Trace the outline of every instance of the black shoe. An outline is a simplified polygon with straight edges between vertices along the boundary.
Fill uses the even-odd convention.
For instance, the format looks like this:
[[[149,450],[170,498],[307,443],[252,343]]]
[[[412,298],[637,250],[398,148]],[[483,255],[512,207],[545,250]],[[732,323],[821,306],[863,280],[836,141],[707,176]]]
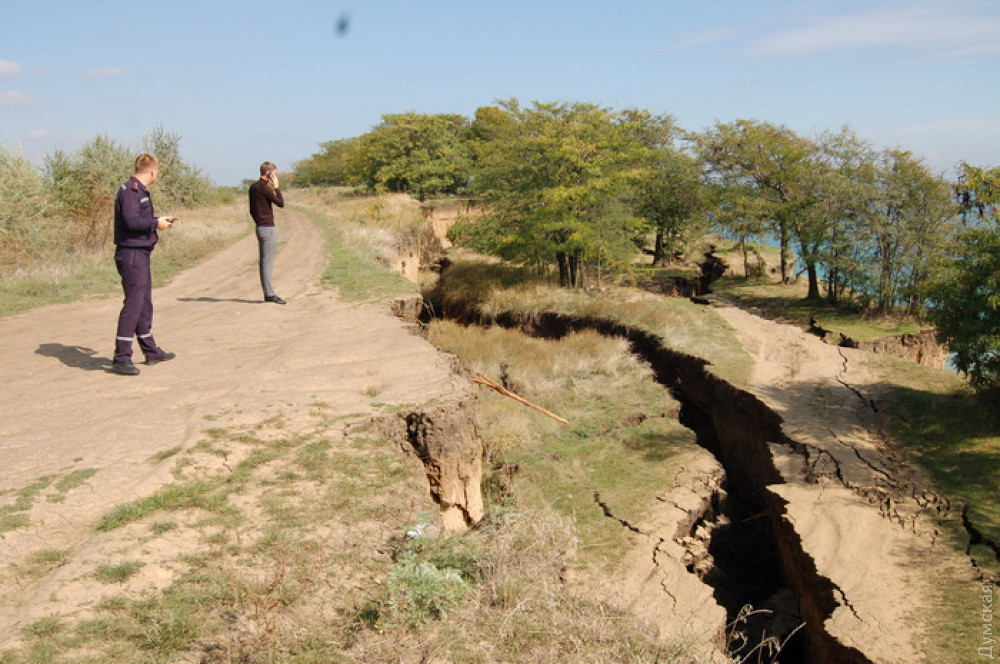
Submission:
[[[148,365],[154,365],[160,362],[167,361],[175,358],[176,354],[172,352],[165,352],[161,355],[152,357],[146,359],[145,364]]]
[[[265,297],[265,302],[268,302],[285,305],[286,301],[280,297],[275,295]]]
[[[130,361],[126,360],[127,361],[112,361],[112,370],[118,374],[131,376],[140,374],[139,369]]]

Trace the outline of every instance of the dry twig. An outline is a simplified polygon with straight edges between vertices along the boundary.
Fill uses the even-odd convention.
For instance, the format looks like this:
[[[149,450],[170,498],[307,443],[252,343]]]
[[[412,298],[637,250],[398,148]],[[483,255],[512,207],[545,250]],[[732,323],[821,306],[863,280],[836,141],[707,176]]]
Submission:
[[[561,417],[544,408],[532,403],[516,394],[508,390],[499,384],[480,373],[472,382],[487,386],[503,395],[513,399],[550,417],[564,424],[569,424],[568,420]]]

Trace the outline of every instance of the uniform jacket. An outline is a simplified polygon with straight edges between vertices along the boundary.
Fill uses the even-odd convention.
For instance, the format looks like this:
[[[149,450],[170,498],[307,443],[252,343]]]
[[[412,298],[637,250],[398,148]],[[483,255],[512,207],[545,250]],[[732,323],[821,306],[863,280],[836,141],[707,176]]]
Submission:
[[[115,200],[114,227],[114,243],[120,247],[143,248],[152,249],[158,240],[157,223],[149,191],[137,178],[132,177],[120,187]]]

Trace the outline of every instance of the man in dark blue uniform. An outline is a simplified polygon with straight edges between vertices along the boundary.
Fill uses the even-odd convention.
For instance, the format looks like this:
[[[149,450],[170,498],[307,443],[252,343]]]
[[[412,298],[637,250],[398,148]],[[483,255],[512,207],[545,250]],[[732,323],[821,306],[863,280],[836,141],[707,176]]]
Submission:
[[[118,321],[114,358],[112,364],[113,371],[125,375],[139,375],[139,370],[132,362],[133,337],[137,337],[147,365],[175,358],[175,354],[163,351],[155,342],[152,335],[153,306],[150,255],[158,239],[157,231],[170,228],[177,218],[172,216],[156,217],[148,188],[158,177],[159,170],[156,158],[149,154],[142,154],[135,161],[135,175],[120,187],[115,202],[114,223],[115,263],[121,277],[125,297]]]

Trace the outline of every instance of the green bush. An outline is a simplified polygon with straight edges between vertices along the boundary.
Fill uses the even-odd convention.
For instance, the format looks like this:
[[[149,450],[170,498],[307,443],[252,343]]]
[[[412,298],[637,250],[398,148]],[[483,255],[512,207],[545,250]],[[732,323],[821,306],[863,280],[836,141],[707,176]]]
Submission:
[[[22,153],[0,145],[0,263],[14,268],[28,257],[36,255],[45,244],[50,234],[50,224],[48,220],[53,211],[53,205],[46,197],[46,185],[42,174]]]
[[[387,582],[388,598],[388,617],[393,623],[416,628],[432,619],[443,617],[460,606],[468,591],[468,587],[458,570],[450,568],[440,569],[431,562],[422,561],[411,555],[406,555],[402,562],[390,571]]]
[[[7,276],[43,263],[60,264],[64,256],[104,250],[111,241],[114,201],[118,187],[133,174],[135,158],[141,150],[156,155],[160,163],[160,178],[153,186],[157,212],[165,213],[212,203],[216,193],[211,181],[198,170],[182,160],[179,153],[180,137],[159,127],[145,134],[140,150],[123,145],[104,135],[99,135],[72,152],[57,150],[43,158],[43,168],[39,168],[20,152],[0,144],[0,276]],[[217,194],[233,198],[233,193]]]

